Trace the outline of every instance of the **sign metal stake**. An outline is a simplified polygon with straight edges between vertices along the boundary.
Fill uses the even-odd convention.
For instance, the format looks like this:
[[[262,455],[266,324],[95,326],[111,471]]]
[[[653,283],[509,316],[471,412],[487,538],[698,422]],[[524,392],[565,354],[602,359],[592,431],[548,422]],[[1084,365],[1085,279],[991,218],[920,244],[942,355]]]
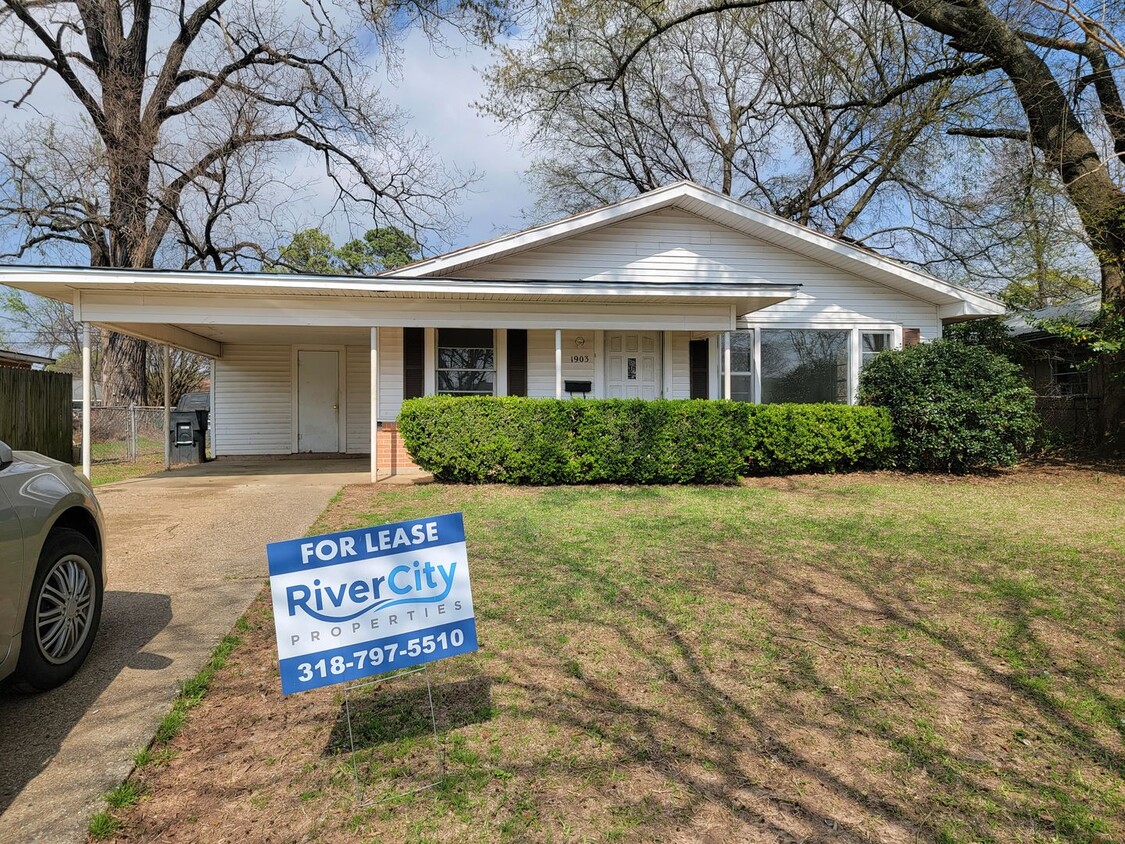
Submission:
[[[423,665],[397,673],[357,683],[343,684],[345,710],[351,759],[351,765],[356,787],[356,804],[361,808],[383,801],[408,796],[440,786],[445,780],[445,758],[444,747],[440,741],[433,698],[432,685],[426,663]],[[426,683],[428,702],[439,774],[437,780],[405,792],[384,795],[376,801],[364,801],[365,787],[359,773],[350,706],[350,692],[408,676],[419,672],[423,673]]]

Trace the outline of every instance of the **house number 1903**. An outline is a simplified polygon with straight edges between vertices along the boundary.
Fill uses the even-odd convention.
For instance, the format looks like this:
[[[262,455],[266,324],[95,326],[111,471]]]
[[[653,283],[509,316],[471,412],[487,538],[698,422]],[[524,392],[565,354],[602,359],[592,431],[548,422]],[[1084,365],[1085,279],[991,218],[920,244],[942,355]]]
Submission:
[[[586,363],[590,362],[590,355],[573,355],[569,358],[571,363]]]

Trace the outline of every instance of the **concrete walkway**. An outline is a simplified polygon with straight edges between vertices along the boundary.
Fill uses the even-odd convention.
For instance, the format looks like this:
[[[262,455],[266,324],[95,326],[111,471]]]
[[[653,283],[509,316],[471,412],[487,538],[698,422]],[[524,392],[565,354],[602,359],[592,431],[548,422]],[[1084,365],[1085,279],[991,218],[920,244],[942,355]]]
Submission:
[[[368,481],[367,461],[282,459],[225,461],[100,487],[97,494],[108,519],[106,563],[109,580],[99,633],[86,665],[71,682],[52,692],[32,697],[0,692],[0,842],[49,842],[55,844],[83,841],[89,816],[104,807],[100,795],[120,783],[131,770],[133,754],[148,744],[182,681],[199,670],[215,643],[228,632],[262,586],[267,575],[265,543],[303,535],[341,485]]]

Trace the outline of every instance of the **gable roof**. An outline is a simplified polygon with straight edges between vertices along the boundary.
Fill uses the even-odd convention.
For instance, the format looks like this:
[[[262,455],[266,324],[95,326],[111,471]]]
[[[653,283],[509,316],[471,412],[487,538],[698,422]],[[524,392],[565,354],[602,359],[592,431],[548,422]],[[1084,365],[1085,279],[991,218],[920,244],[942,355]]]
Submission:
[[[466,247],[383,273],[397,278],[417,278],[453,276],[468,269],[599,229],[605,226],[664,209],[677,208],[723,226],[942,307],[943,319],[1001,315],[1006,311],[1004,305],[992,297],[968,289],[770,213],[764,212],[692,182],[681,181],[616,203]]]

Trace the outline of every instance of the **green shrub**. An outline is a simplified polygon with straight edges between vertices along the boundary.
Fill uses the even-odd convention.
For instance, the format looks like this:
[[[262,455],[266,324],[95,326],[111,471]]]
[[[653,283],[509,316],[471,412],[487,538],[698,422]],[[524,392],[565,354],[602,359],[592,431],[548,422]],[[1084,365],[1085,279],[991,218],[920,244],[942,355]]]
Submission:
[[[435,396],[405,401],[399,419],[399,432],[417,464],[442,480],[471,483],[496,482],[519,484],[627,483],[725,483],[747,474],[780,474],[876,467],[884,464],[895,449],[890,415],[880,409],[829,405],[756,405],[734,402],[691,400],[574,400]]]
[[[897,464],[902,469],[959,472],[1012,464],[1030,447],[1039,423],[1034,407],[1034,394],[1015,363],[983,347],[968,345],[952,340],[942,340],[878,354],[863,370],[860,381],[860,402],[883,407],[890,411],[899,445]]]

